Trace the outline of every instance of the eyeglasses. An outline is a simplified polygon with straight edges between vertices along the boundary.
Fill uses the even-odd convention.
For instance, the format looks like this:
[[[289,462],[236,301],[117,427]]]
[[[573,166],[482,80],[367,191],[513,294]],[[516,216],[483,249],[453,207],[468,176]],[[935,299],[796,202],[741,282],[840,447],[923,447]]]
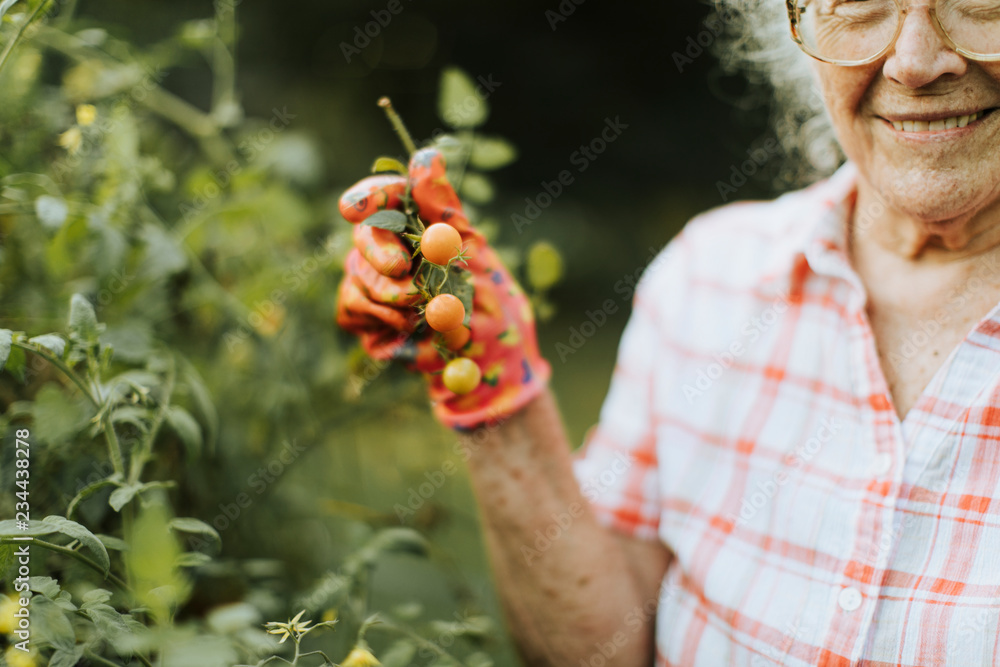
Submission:
[[[858,66],[876,61],[888,52],[902,31],[903,20],[910,9],[901,7],[900,0],[786,0],[793,38],[806,53],[823,62],[846,66]],[[929,9],[933,24],[949,47],[964,57],[981,61],[1000,61],[1000,0],[937,0]]]

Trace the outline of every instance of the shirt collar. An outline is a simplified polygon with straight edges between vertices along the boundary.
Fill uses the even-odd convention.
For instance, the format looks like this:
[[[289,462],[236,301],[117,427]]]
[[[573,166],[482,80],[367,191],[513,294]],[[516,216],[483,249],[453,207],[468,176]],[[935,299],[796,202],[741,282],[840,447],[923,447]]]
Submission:
[[[817,274],[841,278],[860,286],[860,281],[850,264],[848,249],[848,231],[857,195],[858,172],[854,163],[846,162],[833,176],[799,192],[786,195],[787,234],[782,235],[772,261],[765,271],[764,282],[782,286],[789,291],[793,290],[809,270]]]

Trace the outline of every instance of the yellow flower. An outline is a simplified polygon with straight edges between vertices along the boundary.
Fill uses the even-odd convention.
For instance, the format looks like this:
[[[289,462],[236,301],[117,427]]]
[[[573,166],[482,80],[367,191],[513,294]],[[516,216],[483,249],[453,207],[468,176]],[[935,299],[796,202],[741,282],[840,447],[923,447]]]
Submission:
[[[18,607],[17,602],[6,596],[0,596],[0,633],[5,634],[9,634],[15,630],[17,626],[17,620],[14,614]]]
[[[89,126],[95,122],[97,115],[97,110],[95,106],[90,104],[81,104],[76,107],[76,115],[77,123],[82,126]]]
[[[341,664],[341,667],[373,667],[381,665],[381,664],[363,643],[355,647]]]
[[[26,652],[12,646],[5,652],[4,657],[9,667],[36,667],[38,654],[33,648]]]
[[[293,618],[286,623],[274,622],[269,622],[264,625],[269,628],[267,633],[277,635],[283,635],[279,643],[284,643],[293,633],[295,636],[295,640],[298,641],[300,637],[308,632],[311,621],[299,622],[306,610],[302,610]]]
[[[74,126],[59,136],[58,144],[72,154],[78,153],[82,145],[82,133],[79,127]]]

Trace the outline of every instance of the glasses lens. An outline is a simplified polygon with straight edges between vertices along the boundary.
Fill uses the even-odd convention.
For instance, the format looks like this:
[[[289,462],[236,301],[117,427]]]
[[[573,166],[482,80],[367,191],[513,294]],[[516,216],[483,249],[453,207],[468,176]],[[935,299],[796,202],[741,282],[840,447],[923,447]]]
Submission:
[[[815,55],[829,60],[849,62],[858,62],[866,60],[878,54],[887,47],[895,35],[900,17],[899,6],[892,0],[798,0],[797,9],[799,36],[804,46]],[[954,5],[969,2],[986,4],[987,0],[955,0]]]
[[[985,56],[1000,56],[1000,0],[943,0],[938,3],[937,14],[942,26],[957,46],[973,54]]]

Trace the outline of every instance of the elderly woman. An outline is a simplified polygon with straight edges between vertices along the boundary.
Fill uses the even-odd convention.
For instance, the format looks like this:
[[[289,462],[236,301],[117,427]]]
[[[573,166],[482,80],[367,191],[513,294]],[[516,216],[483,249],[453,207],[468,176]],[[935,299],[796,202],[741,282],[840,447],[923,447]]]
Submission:
[[[768,203],[741,203],[714,210],[692,221],[656,261],[640,283],[600,422],[576,461],[571,456],[523,295],[464,217],[435,152],[418,152],[409,170],[413,196],[423,219],[454,224],[470,251],[470,274],[477,289],[470,341],[460,352],[481,366],[489,381],[461,397],[443,387],[433,340],[413,316],[412,278],[399,267],[404,247],[386,232],[360,227],[341,294],[339,319],[377,356],[409,355],[410,365],[427,373],[436,414],[446,424],[470,432],[464,449],[483,515],[486,537],[513,633],[528,663],[566,666],[643,665],[1000,665],[1000,115],[1000,3],[996,0],[787,0],[762,0],[724,8],[745,30],[736,47],[769,75],[786,112],[777,117],[818,168],[836,167],[839,151],[823,137],[834,137],[847,160],[831,178]],[[346,193],[341,209],[355,222],[384,206],[399,206],[403,178],[373,177]]]

